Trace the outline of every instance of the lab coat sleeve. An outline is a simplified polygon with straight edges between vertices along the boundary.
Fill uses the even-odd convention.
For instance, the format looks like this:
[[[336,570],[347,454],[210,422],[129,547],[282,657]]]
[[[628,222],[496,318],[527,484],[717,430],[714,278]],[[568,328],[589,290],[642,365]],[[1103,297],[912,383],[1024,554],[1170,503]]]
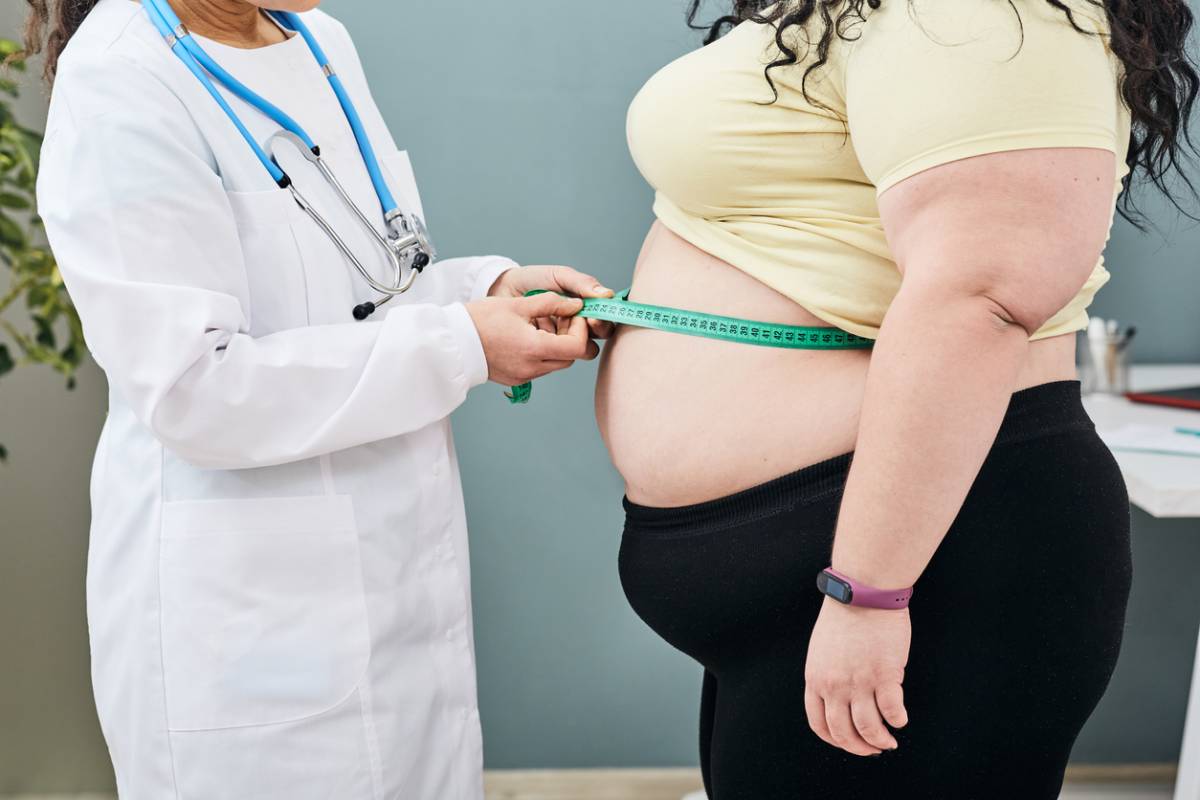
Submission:
[[[397,145],[375,101],[352,38],[344,26],[337,20],[321,10],[314,10],[305,17],[322,41],[334,41],[337,49],[328,53],[340,76],[358,105],[360,114],[372,140],[388,151],[398,150]],[[437,285],[435,294],[442,302],[469,301],[485,297],[489,289],[502,273],[518,266],[512,260],[497,256],[440,259],[421,279],[432,276]]]
[[[43,150],[38,198],[48,237],[82,321],[89,347],[114,389],[165,446],[196,466],[230,469],[258,467],[298,460],[410,432],[447,416],[487,374],[479,338],[462,303],[418,304],[398,308],[379,321],[298,328],[251,338],[246,270],[233,212],[207,146],[182,102],[148,69],[109,54],[62,62],[56,87],[50,129]]]

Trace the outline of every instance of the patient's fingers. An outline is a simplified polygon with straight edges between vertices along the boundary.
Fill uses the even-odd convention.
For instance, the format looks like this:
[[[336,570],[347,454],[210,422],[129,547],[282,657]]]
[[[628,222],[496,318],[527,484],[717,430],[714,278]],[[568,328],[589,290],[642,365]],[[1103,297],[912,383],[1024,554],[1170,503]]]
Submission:
[[[838,747],[833,739],[828,727],[823,700],[813,689],[806,687],[804,699],[807,719],[810,727],[817,736],[831,746]]]
[[[865,693],[855,695],[851,702],[851,716],[858,733],[866,743],[882,750],[893,750],[899,745],[886,727],[876,705],[875,695],[868,689]]]
[[[903,687],[899,682],[878,687],[875,691],[876,705],[889,725],[894,728],[904,728],[908,723],[908,716],[903,697]]]
[[[848,699],[836,699],[826,697],[825,702],[825,713],[831,735],[839,748],[856,755],[865,756],[878,754],[882,750],[865,741],[859,734],[852,719]]]

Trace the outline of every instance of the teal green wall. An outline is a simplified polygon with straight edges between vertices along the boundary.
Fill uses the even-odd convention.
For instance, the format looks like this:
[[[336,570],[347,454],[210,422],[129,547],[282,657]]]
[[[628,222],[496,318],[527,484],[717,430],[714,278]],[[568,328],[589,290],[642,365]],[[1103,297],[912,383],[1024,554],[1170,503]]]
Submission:
[[[625,285],[650,218],[651,195],[628,158],[624,133],[625,108],[649,74],[699,41],[683,24],[685,0],[534,0],[458,3],[361,0],[327,0],[326,8],[346,22],[358,44],[380,105],[402,147],[410,148],[433,230],[446,254],[503,253],[527,263],[565,262],[598,275],[615,288]],[[493,385],[479,389],[455,418],[471,525],[481,697],[488,767],[693,765],[698,670],[651,634],[626,606],[616,575],[621,487],[595,432],[591,401],[594,364],[541,380],[531,406],[513,409]],[[52,376],[31,370],[0,382],[0,438],[12,448],[14,462],[0,471],[0,792],[97,789],[112,785],[89,697],[82,597],[87,511],[87,469],[105,402],[102,375],[89,367],[76,394],[67,395]],[[1122,659],[1110,691],[1075,749],[1079,762],[1171,761],[1176,757],[1200,609],[1191,587],[1200,558],[1200,521],[1157,521],[1134,511],[1136,578]],[[1170,235],[1141,236],[1119,221],[1108,254],[1113,277],[1092,308],[1138,324],[1137,357],[1144,361],[1200,361],[1200,230],[1177,225],[1160,200],[1146,199],[1152,217]],[[0,5],[0,32],[15,31],[20,9]],[[32,120],[42,112],[36,101],[25,108]]]
[[[625,140],[625,109],[644,80],[662,65],[696,45],[697,36],[684,25],[683,3],[640,0],[483,2],[464,4],[389,4],[331,0],[324,7],[344,21],[355,37],[376,95],[401,147],[410,148],[431,225],[442,249],[457,254],[501,252],[525,263],[565,263],[597,275],[614,287],[626,286],[650,220],[651,195],[630,161]],[[494,386],[477,391],[455,419],[471,523],[481,701],[489,767],[693,764],[699,675],[686,660],[656,639],[628,609],[616,575],[622,487],[604,452],[592,415],[593,364],[582,364],[570,373],[540,380],[531,406],[514,409]],[[421,31],[400,50],[394,46],[406,31]]]

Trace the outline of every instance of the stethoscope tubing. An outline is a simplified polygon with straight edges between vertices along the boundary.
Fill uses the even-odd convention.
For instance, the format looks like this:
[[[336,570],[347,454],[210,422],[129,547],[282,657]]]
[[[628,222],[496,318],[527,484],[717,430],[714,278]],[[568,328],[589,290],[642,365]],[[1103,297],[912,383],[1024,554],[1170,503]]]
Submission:
[[[376,191],[385,218],[398,211],[398,206],[383,176],[374,148],[371,143],[356,107],[345,88],[340,76],[334,71],[329,60],[320,45],[307,26],[296,14],[291,12],[271,11],[270,14],[278,21],[301,35],[320,64],[345,113],[348,122],[359,146],[366,167]]]
[[[219,91],[205,73],[203,67],[183,44],[183,39],[176,32],[182,30],[182,23],[172,26],[163,15],[163,11],[156,0],[144,0],[143,4],[152,22],[167,41],[171,49],[225,112],[277,183],[281,185],[286,181],[286,176],[283,172],[266,153]]]
[[[291,12],[267,11],[277,23],[301,36],[319,64],[338,100],[354,135],[388,227],[400,240],[417,241],[419,248],[408,277],[404,279],[404,266],[396,244],[382,236],[353,200],[321,156],[319,148],[296,120],[245,85],[219,65],[192,37],[166,0],[142,0],[148,16],[174,52],[225,112],[280,188],[289,189],[296,203],[322,230],[368,285],[382,296],[372,303],[364,303],[354,309],[356,318],[362,319],[392,298],[409,290],[432,253],[425,240],[423,227],[415,220],[416,231],[398,206],[384,178],[375,152],[356,107],[319,43],[299,17]],[[375,278],[332,227],[307,200],[276,161],[271,144],[281,138],[295,146],[306,159],[313,164],[352,212],[369,236],[384,249],[394,276],[394,284],[384,284]],[[279,125],[281,130],[271,137],[266,150],[260,145],[216,87],[210,75],[218,80],[232,93]],[[397,220],[406,228],[400,232],[395,231]]]
[[[335,175],[322,160],[305,147],[303,141],[295,134],[282,129],[272,137],[270,143],[280,139],[291,142],[316,167],[347,206],[351,209],[362,227],[386,253],[395,277],[395,284],[389,285],[379,282],[361,262],[333,227],[318,213],[293,183],[289,184],[288,188],[297,204],[327,235],[368,285],[381,294],[389,296],[403,293],[409,289],[419,271],[412,268],[407,279],[403,279],[403,265],[392,244],[385,239],[352,199]],[[376,301],[375,306],[381,305],[384,301]]]

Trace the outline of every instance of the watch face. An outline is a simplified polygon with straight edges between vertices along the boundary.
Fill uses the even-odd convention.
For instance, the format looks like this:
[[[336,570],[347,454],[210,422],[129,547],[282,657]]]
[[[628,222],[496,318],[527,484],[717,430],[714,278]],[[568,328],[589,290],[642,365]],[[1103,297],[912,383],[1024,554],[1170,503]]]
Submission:
[[[823,593],[842,603],[846,604],[850,603],[853,594],[850,586],[845,582],[825,572],[821,572],[818,577],[818,587]]]

